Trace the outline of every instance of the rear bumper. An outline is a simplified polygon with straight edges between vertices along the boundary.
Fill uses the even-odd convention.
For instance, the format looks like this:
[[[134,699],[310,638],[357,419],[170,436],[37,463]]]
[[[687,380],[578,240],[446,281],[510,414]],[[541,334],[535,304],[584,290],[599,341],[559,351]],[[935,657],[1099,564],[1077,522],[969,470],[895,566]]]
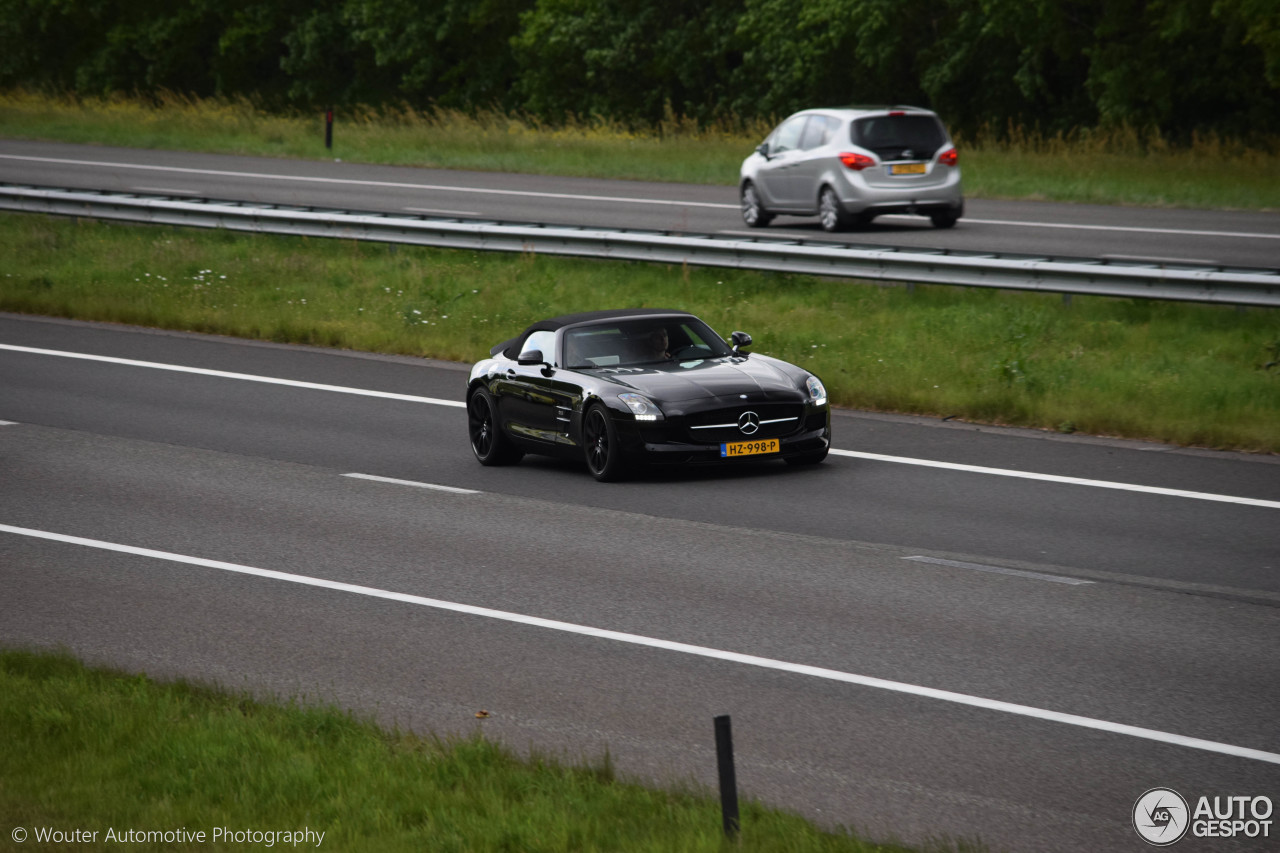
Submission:
[[[876,216],[890,214],[909,214],[927,216],[931,216],[940,214],[949,215],[957,219],[962,218],[964,211],[963,200],[958,203],[925,201],[921,202],[912,201],[910,202],[888,202],[872,204],[852,212],[869,216]]]
[[[945,182],[932,182],[928,184],[895,186],[872,185],[859,177],[845,174],[845,182],[838,192],[842,206],[851,214],[869,214],[873,216],[894,213],[906,213],[926,215],[949,214],[958,218],[963,215],[964,206],[962,186],[958,173],[951,173]]]

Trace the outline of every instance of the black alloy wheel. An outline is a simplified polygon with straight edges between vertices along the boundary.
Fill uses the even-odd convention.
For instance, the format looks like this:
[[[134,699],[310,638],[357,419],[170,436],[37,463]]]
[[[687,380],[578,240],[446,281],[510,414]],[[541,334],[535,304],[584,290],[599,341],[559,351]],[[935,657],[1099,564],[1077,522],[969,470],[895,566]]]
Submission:
[[[481,387],[473,392],[468,402],[468,427],[472,449],[477,459],[482,465],[491,466],[511,464],[520,460],[524,452],[513,446],[502,433],[498,425],[495,401],[492,396],[485,388]]]
[[[585,460],[589,471],[596,480],[602,482],[616,481],[623,476],[624,464],[614,425],[604,405],[594,404],[586,413],[583,424],[583,443]]]

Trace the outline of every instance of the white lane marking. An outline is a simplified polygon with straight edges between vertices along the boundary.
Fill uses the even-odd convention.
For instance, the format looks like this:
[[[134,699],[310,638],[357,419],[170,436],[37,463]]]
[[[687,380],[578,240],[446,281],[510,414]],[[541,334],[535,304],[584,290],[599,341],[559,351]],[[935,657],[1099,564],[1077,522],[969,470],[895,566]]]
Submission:
[[[614,202],[667,206],[708,208],[737,210],[739,205],[731,204],[578,194],[556,193],[397,182],[286,175],[137,164],[0,154],[0,159],[30,161],[70,165],[93,166],[227,177],[239,177],[264,180],[408,189],[570,200]]]
[[[426,607],[585,636],[851,684],[1074,726],[1280,765],[1280,754],[1002,701],[873,677],[571,623],[329,580],[56,533],[0,524],[0,532],[248,575]]]
[[[1077,230],[1110,231],[1155,234],[1260,239],[1280,239],[1280,233],[1236,232],[1130,226],[1118,226],[1043,222],[1019,220],[1000,220],[973,218],[965,216],[960,221],[964,223],[985,224],[1006,226]],[[904,215],[890,214],[880,218],[920,219]]]
[[[460,408],[465,408],[465,402],[426,397],[285,379],[135,360],[19,346],[0,343],[0,349],[26,353],[61,357],[185,373],[326,391]]]
[[[0,426],[15,425],[17,425],[17,422],[1,421],[0,422]]]
[[[722,235],[731,236],[743,236],[755,238],[768,238],[772,235],[762,229],[749,231],[745,230],[721,229],[715,233]],[[781,233],[776,233],[773,235],[783,239],[789,239]],[[837,241],[829,241],[833,245],[842,245]]]
[[[196,195],[197,191],[192,189],[176,188],[148,187],[139,186],[132,188],[136,191],[141,192],[150,192],[166,194],[189,195]]]
[[[1069,577],[981,564],[922,556],[907,556],[902,559],[913,561],[1008,575],[1069,585],[1085,585],[1094,583],[1093,581],[1078,579]]]
[[[829,452],[835,455],[879,461],[1002,476],[1203,500],[1280,509],[1280,501],[1258,499],[1061,476],[861,452],[833,448]],[[0,344],[0,350],[4,350],[173,371],[343,393],[461,408],[466,408],[465,402],[275,378],[111,357],[4,344]]]
[[[975,223],[1008,226],[1060,229],[1106,231],[1154,234],[1279,240],[1280,233],[1238,232],[1127,226],[1116,226],[1000,220],[971,219],[966,217],[962,221]]]
[[[1105,254],[1100,257],[1104,260],[1114,260],[1156,264],[1186,264],[1223,265],[1214,259],[1159,257],[1117,254]]]
[[[448,215],[480,216],[480,212],[471,211],[442,209],[415,207],[404,207],[406,211],[418,213]]]
[[[460,494],[481,494],[477,490],[399,479],[378,476],[359,473],[348,473],[341,475],[345,477],[367,480],[390,484],[400,485]]]
[[[876,461],[936,468],[984,474],[1111,489],[1269,508],[1280,509],[1280,501],[1267,500],[1123,483],[1047,474],[1036,473],[894,456],[848,450],[830,449],[830,454]]]

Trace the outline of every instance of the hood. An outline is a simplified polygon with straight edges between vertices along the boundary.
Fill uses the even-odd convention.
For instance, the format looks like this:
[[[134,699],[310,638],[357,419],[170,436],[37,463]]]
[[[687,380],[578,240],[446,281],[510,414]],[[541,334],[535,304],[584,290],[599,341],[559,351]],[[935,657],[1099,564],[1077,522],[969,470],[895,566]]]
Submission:
[[[748,358],[732,357],[671,364],[654,367],[603,369],[592,372],[614,383],[626,386],[660,403],[685,403],[746,396],[749,401],[779,401],[805,399],[805,394],[799,387],[799,372],[793,368],[791,372],[781,368],[782,363],[764,356],[753,355]]]

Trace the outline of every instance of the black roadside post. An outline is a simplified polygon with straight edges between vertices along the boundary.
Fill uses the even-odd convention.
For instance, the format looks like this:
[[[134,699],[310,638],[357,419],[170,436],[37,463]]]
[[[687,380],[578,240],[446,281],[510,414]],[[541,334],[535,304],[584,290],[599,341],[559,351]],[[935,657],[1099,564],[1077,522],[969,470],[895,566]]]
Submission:
[[[740,827],[730,717],[726,715],[714,717],[724,834],[731,840],[736,840]]]
[[[331,107],[326,113],[325,140],[325,145],[326,149],[332,149],[333,111]]]

